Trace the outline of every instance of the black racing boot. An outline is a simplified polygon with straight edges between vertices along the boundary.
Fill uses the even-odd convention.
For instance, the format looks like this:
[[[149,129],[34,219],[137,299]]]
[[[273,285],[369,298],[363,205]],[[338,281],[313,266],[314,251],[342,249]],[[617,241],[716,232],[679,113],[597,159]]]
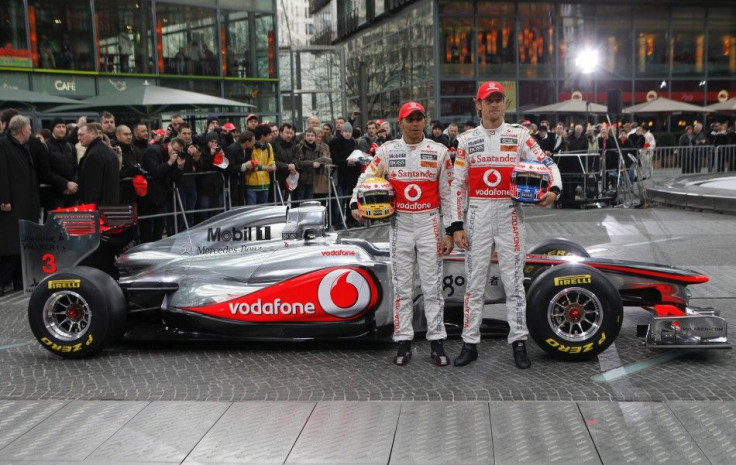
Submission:
[[[436,366],[447,366],[449,363],[449,359],[446,354],[444,349],[442,340],[434,340],[430,341],[431,349],[431,357],[434,362]]]
[[[407,365],[409,363],[411,356],[411,341],[399,341],[398,344],[397,354],[394,360],[394,364],[401,366]]]
[[[525,345],[525,341],[521,340],[512,343],[514,359],[516,366],[520,369],[527,369],[531,367],[531,362],[527,354]]]
[[[454,360],[454,366],[459,367],[465,366],[478,358],[477,344],[472,344],[464,342],[460,353],[458,357]]]

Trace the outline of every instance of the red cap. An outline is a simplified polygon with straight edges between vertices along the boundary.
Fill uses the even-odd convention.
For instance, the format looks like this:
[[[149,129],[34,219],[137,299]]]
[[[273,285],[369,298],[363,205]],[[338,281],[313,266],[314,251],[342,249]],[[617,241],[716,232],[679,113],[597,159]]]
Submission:
[[[493,81],[489,81],[482,84],[477,91],[476,100],[483,100],[489,97],[493,93],[500,93],[505,96],[503,86],[499,82]]]
[[[522,124],[523,125],[530,125],[532,124],[531,121],[527,120],[524,120]]]
[[[147,188],[148,186],[147,181],[143,175],[139,174],[133,177],[132,182],[134,190],[137,196],[142,197],[146,196],[147,192]]]
[[[157,135],[166,135],[167,131],[163,129],[155,129],[154,131],[153,129],[153,133]]]
[[[246,118],[246,122],[247,121],[251,119],[254,119],[259,120],[259,117],[255,114],[248,114]]]
[[[421,112],[422,116],[426,116],[425,112],[425,108],[420,104],[412,101],[413,102],[408,102],[403,105],[400,110],[398,116],[399,120],[403,119],[407,117],[411,114],[415,112]]]
[[[375,121],[378,126],[381,126],[385,121],[382,119],[376,119],[376,121]]]
[[[229,122],[226,122],[222,127],[222,129],[227,131],[231,131],[236,129],[236,127],[233,123]]]

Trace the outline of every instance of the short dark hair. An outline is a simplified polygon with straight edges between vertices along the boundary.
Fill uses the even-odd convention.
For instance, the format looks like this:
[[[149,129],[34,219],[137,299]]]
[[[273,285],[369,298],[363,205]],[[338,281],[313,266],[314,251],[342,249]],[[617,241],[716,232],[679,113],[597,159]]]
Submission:
[[[291,123],[285,122],[284,124],[283,122],[279,128],[279,132],[281,132],[286,128],[294,129],[294,127]]]
[[[260,124],[255,128],[254,135],[256,139],[256,140],[260,140],[262,137],[267,136],[272,133],[271,132],[271,127],[267,124]]]
[[[246,142],[253,140],[255,136],[253,132],[249,130],[245,130],[247,131],[242,132],[238,138],[239,143],[242,144]]]
[[[104,111],[101,115],[101,120],[107,119],[111,119],[115,120],[115,116],[111,113],[107,111]]]
[[[0,122],[1,122],[6,126],[8,125],[11,119],[15,116],[19,114],[19,113],[16,109],[12,108],[8,108],[0,112]]]
[[[169,145],[177,144],[181,145],[182,148],[186,148],[187,146],[187,144],[185,140],[179,137],[174,137],[169,143]]]
[[[191,129],[191,125],[187,122],[183,122],[179,127],[179,130],[186,128],[187,128]]]

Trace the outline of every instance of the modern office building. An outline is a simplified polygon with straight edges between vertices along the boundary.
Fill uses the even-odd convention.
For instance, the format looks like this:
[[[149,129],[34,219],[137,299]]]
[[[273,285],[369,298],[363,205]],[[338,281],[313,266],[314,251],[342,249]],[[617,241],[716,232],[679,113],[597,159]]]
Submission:
[[[127,2],[112,0],[94,0],[83,2],[70,2],[54,0],[4,0],[0,13],[0,86],[37,91],[78,99],[113,92],[148,81],[160,85],[225,97],[254,105],[258,113],[273,120],[280,111],[278,103],[276,0],[134,0]]]
[[[395,118],[401,102],[413,99],[425,104],[433,119],[462,121],[474,116],[473,97],[478,83],[488,80],[502,81],[512,97],[509,118],[521,117],[527,109],[570,98],[575,93],[590,101],[607,104],[607,90],[620,89],[624,107],[658,95],[701,105],[736,96],[736,4],[728,0],[714,0],[703,5],[681,0],[628,0],[612,3],[583,0],[572,1],[388,0],[310,0],[310,11],[315,17],[315,43],[344,45],[346,56],[346,81],[349,109],[360,109],[369,117]],[[597,66],[591,66],[591,51],[598,56]],[[329,14],[336,10],[335,20]]]

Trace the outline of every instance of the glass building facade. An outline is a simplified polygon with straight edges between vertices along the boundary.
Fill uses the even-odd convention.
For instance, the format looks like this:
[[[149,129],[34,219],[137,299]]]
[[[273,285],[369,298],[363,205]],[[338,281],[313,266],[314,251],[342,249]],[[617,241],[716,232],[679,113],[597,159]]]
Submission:
[[[114,0],[94,0],[86,2],[61,2],[57,0],[4,0],[0,15],[0,86],[36,91],[73,98],[82,98],[114,92],[122,86],[129,86],[147,82],[228,98],[255,105],[256,111],[265,116],[278,114],[278,64],[275,20],[276,0],[135,0],[127,3]]]
[[[370,117],[395,119],[400,103],[410,99],[418,100],[427,106],[432,119],[462,121],[475,116],[473,98],[479,81],[496,80],[504,83],[513,98],[508,117],[521,117],[527,109],[568,99],[578,91],[585,100],[606,104],[608,90],[620,89],[624,107],[645,101],[654,94],[699,105],[714,103],[722,99],[736,96],[736,7],[733,2],[718,0],[701,6],[682,1],[639,0],[612,4],[585,1],[569,2],[406,0],[338,0],[337,33],[332,42],[346,45],[348,108],[360,108]],[[585,75],[575,61],[585,50],[597,50],[600,62],[592,73]]]

